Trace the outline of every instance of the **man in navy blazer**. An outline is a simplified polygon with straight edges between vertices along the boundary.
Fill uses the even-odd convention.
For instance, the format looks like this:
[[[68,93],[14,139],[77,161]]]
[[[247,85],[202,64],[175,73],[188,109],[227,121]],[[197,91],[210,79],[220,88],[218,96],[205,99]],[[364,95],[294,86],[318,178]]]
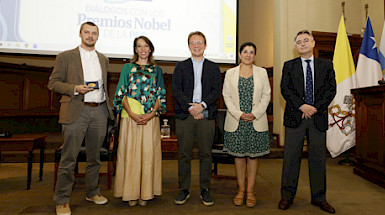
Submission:
[[[285,137],[284,157],[282,174],[281,199],[279,203],[279,209],[284,210],[288,209],[293,202],[296,193],[298,182],[302,150],[304,143],[304,137],[307,136],[309,158],[309,174],[311,190],[311,203],[330,213],[335,213],[334,208],[326,202],[326,131],[328,128],[328,106],[332,101],[336,93],[336,85],[335,74],[332,63],[327,60],[314,57],[313,50],[315,43],[313,36],[307,31],[300,31],[295,38],[295,47],[301,57],[285,62],[282,73],[281,86],[281,91],[282,95],[286,101],[286,105],[284,115]]]
[[[176,123],[176,131],[178,138],[178,178],[180,191],[174,202],[179,205],[184,204],[190,196],[189,190],[191,175],[191,158],[194,140],[197,136],[197,144],[200,156],[200,180],[201,198],[204,205],[208,206],[215,204],[210,193],[210,184],[212,168],[212,157],[211,153],[215,130],[215,120],[217,113],[217,107],[216,103],[220,96],[221,90],[221,80],[220,71],[218,65],[204,58],[203,55],[206,48],[206,39],[202,32],[197,31],[189,34],[188,43],[192,57],[183,61],[178,63],[175,68],[172,81],[173,95],[176,101],[175,111]]]

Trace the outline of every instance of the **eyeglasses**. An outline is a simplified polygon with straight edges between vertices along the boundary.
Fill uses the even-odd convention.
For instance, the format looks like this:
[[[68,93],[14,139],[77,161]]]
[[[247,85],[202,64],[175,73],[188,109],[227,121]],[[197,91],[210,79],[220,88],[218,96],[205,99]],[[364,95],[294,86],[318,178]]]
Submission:
[[[192,41],[188,43],[191,45],[200,45],[198,46],[205,44],[203,41]]]

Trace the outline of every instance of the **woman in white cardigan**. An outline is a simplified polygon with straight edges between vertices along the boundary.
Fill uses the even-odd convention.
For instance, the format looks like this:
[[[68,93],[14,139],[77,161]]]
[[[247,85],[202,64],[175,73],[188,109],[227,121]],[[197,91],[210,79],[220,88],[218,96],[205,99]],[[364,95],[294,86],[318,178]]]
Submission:
[[[245,192],[247,193],[246,204],[247,207],[254,207],[256,203],[256,199],[254,193],[256,177],[258,169],[258,157],[265,155],[270,153],[269,143],[268,123],[266,110],[270,100],[270,94],[271,90],[266,70],[253,64],[256,54],[256,46],[250,42],[242,44],[239,51],[240,65],[227,71],[224,82],[223,91],[224,100],[227,107],[227,111],[224,128],[225,132],[224,137],[224,149],[231,155],[235,156],[235,165],[239,190],[233,201],[235,205],[239,206],[243,204],[245,199]]]

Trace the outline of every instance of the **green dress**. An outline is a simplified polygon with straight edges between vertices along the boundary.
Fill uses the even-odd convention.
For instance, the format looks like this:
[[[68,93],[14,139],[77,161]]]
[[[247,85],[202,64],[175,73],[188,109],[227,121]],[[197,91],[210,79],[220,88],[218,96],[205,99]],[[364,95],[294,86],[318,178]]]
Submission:
[[[251,158],[262,156],[270,153],[270,146],[269,135],[268,131],[260,132],[256,131],[253,126],[253,122],[247,122],[240,120],[237,130],[233,132],[229,132],[225,131],[224,136],[224,151],[226,151],[231,155],[238,157],[253,157]],[[239,77],[238,89],[239,93],[240,103],[240,107],[241,111],[245,113],[249,113],[252,111],[253,95],[253,91],[254,85],[253,76],[247,78]]]

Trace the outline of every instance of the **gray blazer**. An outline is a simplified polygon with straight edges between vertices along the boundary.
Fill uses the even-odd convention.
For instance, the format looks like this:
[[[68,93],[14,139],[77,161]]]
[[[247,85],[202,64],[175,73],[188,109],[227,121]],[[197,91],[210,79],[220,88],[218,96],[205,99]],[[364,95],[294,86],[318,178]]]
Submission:
[[[83,108],[84,102],[84,95],[82,94],[74,95],[74,90],[76,85],[83,85],[84,81],[83,72],[80,54],[79,47],[71,50],[65,51],[61,53],[57,56],[52,74],[50,75],[47,87],[52,90],[58,93],[62,94],[60,110],[59,117],[59,123],[68,124],[74,122],[79,116]],[[102,71],[102,76],[103,82],[105,86],[103,87],[105,92],[106,102],[110,118],[113,119],[113,115],[109,100],[107,88],[107,73],[108,65],[109,61],[107,57],[102,54],[97,52],[101,67]]]

